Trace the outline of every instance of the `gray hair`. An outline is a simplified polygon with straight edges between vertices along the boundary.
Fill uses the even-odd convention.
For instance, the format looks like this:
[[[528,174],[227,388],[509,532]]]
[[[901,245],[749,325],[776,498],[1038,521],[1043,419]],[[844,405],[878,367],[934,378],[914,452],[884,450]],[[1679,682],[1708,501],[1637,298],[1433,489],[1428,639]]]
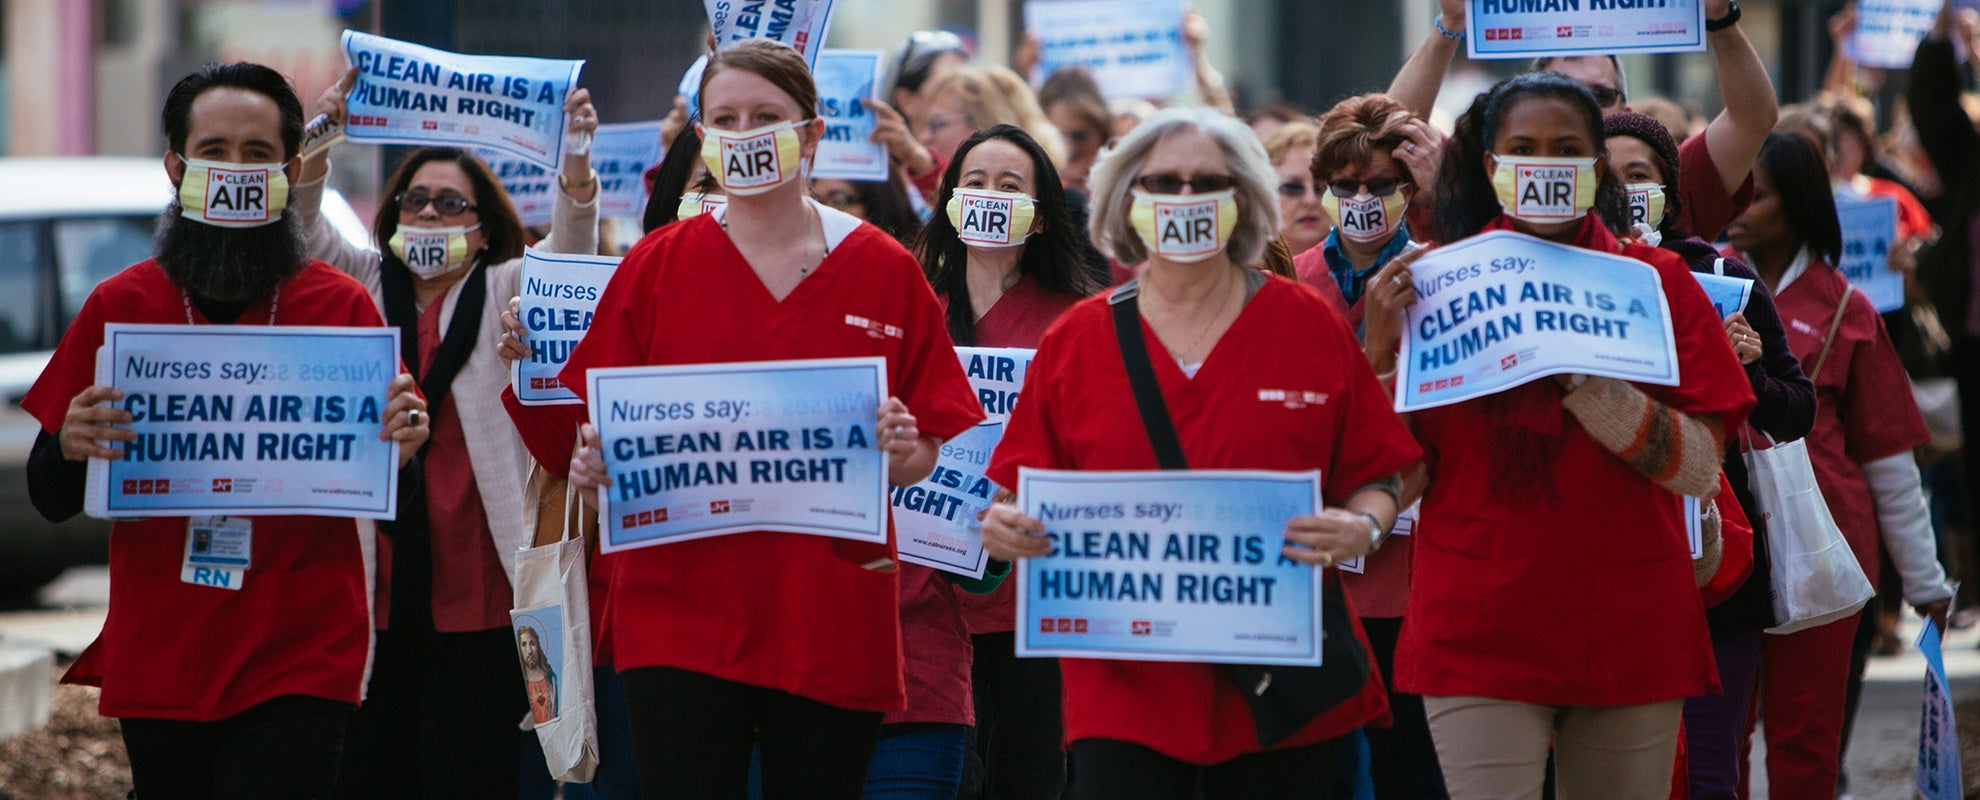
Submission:
[[[1609,60],[1616,75],[1617,89],[1623,102],[1627,103],[1628,95],[1626,71],[1623,63],[1617,54],[1600,54]],[[1577,56],[1553,55],[1536,57],[1528,66],[1527,72],[1550,71],[1555,61]],[[1597,57],[1596,54],[1576,54],[1589,57]]]
[[[1153,114],[1099,154],[1089,178],[1092,208],[1088,231],[1096,248],[1124,264],[1139,264],[1148,258],[1145,246],[1131,225],[1132,185],[1151,152],[1161,142],[1178,133],[1195,130],[1215,140],[1235,180],[1238,221],[1225,250],[1231,260],[1242,267],[1259,262],[1280,228],[1280,210],[1276,194],[1277,174],[1256,134],[1242,121],[1211,109],[1198,107],[1172,107]]]

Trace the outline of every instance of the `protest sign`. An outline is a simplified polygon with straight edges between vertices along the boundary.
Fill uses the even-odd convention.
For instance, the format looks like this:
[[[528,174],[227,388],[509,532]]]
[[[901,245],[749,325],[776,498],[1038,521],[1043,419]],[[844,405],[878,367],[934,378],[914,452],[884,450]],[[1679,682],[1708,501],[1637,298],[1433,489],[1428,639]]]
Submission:
[[[956,347],[957,354],[989,420],[943,444],[932,477],[912,487],[894,487],[891,494],[898,551],[901,560],[980,579],[987,563],[976,515],[988,506],[997,488],[985,475],[989,458],[1018,399],[1034,350],[1011,348]]]
[[[1743,313],[1746,306],[1749,301],[1754,284],[1754,280],[1733,276],[1719,275],[1694,271],[1693,274],[1713,304],[1721,320],[1735,313]]]
[[[1919,795],[1926,800],[1959,800],[1966,796],[1962,774],[1961,753],[1954,714],[1954,703],[1945,669],[1940,631],[1932,621],[1926,620],[1917,643],[1927,665],[1924,686],[1915,782]]]
[[[1682,496],[1682,510],[1686,523],[1687,538],[1690,555],[1693,561],[1702,559],[1704,554],[1701,498],[1689,496]]]
[[[398,443],[379,439],[389,384],[397,374],[400,332],[395,328],[138,325],[111,323],[98,353],[96,382],[124,392],[114,405],[131,413],[138,440],[120,444],[124,458],[89,460],[85,510],[99,518],[193,515],[311,515],[389,519],[396,516]]]
[[[599,179],[599,216],[632,219],[643,219],[648,194],[644,177],[645,170],[659,162],[663,154],[660,139],[661,120],[598,125],[590,153],[590,162]]]
[[[700,117],[699,102],[699,87],[709,57],[704,53],[694,61],[686,72],[677,88],[677,94],[686,100],[688,118],[693,119]]]
[[[1653,3],[1622,0],[1472,0],[1468,20],[1468,56],[1475,60],[1618,54],[1640,54],[1702,51],[1706,48],[1702,0],[1661,0]]]
[[[891,172],[886,146],[867,140],[876,128],[876,118],[859,100],[878,99],[877,88],[882,57],[880,51],[828,49],[819,54],[813,73],[818,92],[818,113],[826,125],[812,164],[811,175],[816,178],[856,181],[887,181]]]
[[[1320,570],[1281,555],[1285,523],[1320,508],[1319,472],[1205,471],[1083,472],[1021,469],[1017,490],[1024,512],[1044,523],[1054,548],[1049,555],[1026,559],[1017,568],[1017,656],[1257,664],[1320,665],[1322,655]]]
[[[1841,260],[1837,267],[1849,282],[1863,293],[1880,314],[1902,309],[1905,302],[1903,275],[1889,268],[1890,249],[1897,233],[1897,201],[1890,196],[1868,196],[1840,189],[1835,198],[1843,245]]]
[[[505,152],[554,170],[563,152],[566,125],[563,104],[585,62],[570,60],[457,54],[346,29],[341,43],[348,63],[358,68],[357,80],[347,96],[348,112],[344,135],[351,141],[367,143],[485,147]]]
[[[599,298],[621,259],[617,257],[558,254],[526,248],[520,279],[520,317],[531,352],[530,358],[518,361],[512,366],[512,386],[519,402],[527,406],[578,404],[582,402],[558,377],[571,353],[589,327]]]
[[[1931,31],[1943,0],[1857,0],[1855,28],[1846,46],[1852,59],[1862,66],[1886,69],[1910,69],[1919,42]]]
[[[1493,231],[1436,249],[1412,265],[1419,300],[1407,310],[1397,381],[1396,411],[1405,412],[1445,405],[1491,394],[1546,375],[1578,373],[1660,385],[1677,385],[1679,376],[1669,308],[1656,267],[1631,258],[1551,242],[1509,231]]]
[[[1107,99],[1124,98],[1167,98],[1187,88],[1193,75],[1192,57],[1182,37],[1182,24],[1188,9],[1187,0],[1035,0],[1024,4],[1025,33],[1038,42],[1039,58],[1035,73],[1028,77],[1035,86],[1063,66],[1081,66],[1090,71]]]
[[[495,149],[477,147],[473,151],[486,162],[510,198],[522,224],[526,226],[547,227],[552,224],[554,213],[554,194],[558,189],[555,172],[529,160]]]
[[[880,542],[887,542],[887,458],[878,448],[876,413],[886,388],[884,358],[855,358],[589,369],[589,420],[598,430],[611,483],[601,494],[602,551],[610,552],[747,531],[777,531]]]
[[[824,45],[834,7],[834,0],[702,0],[718,47],[747,38],[769,38],[791,46],[805,58],[808,67],[815,67],[819,51]]]

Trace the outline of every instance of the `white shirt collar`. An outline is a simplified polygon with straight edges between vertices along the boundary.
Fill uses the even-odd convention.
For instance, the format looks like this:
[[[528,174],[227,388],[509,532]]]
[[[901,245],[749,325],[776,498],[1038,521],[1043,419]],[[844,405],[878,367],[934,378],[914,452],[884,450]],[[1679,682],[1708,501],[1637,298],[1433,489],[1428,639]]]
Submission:
[[[827,251],[836,250],[841,242],[862,224],[862,219],[819,203],[810,197],[806,197],[805,202],[819,217]],[[726,203],[709,212],[719,224],[724,224],[728,207]]]

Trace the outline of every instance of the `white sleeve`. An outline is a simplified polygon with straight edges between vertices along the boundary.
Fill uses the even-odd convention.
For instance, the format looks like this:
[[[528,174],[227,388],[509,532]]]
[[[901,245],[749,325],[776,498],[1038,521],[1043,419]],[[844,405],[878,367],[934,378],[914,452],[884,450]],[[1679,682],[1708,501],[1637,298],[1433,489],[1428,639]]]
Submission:
[[[382,260],[379,252],[358,247],[345,239],[320,211],[329,175],[327,168],[325,174],[314,181],[298,183],[292,189],[290,208],[297,216],[305,237],[308,256],[325,262],[358,280],[374,298],[382,297],[381,284]]]
[[[1953,595],[1937,557],[1936,544],[1928,507],[1922,492],[1920,475],[1911,452],[1906,451],[1881,459],[1862,463],[1861,467],[1871,492],[1884,544],[1902,581],[1903,592],[1908,602],[1915,605],[1946,599]]]

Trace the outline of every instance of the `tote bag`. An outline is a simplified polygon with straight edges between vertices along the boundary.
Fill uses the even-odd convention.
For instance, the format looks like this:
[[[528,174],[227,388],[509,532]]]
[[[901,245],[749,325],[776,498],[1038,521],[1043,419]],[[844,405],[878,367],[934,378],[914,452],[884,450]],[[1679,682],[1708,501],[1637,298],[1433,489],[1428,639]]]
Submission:
[[[530,527],[537,532],[532,545],[517,552],[514,609],[511,614],[531,706],[522,727],[534,730],[541,744],[549,774],[558,781],[590,782],[599,760],[593,684],[586,569],[585,514],[570,485],[533,464],[524,507],[537,516]]]

